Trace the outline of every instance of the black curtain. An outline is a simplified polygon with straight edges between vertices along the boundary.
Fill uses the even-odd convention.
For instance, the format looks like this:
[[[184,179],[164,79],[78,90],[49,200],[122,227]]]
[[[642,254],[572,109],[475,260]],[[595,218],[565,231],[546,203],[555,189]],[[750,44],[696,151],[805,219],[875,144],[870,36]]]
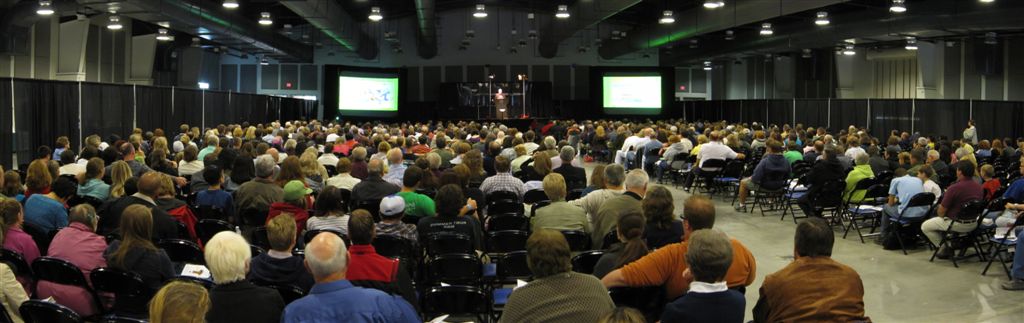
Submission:
[[[0,78],[0,163],[6,171],[13,168],[12,157],[15,145],[13,135],[11,131],[11,101],[12,99],[11,86],[13,79],[7,78]]]
[[[915,116],[916,120],[914,126],[915,131],[925,135],[946,136],[951,139],[957,139],[962,137],[962,132],[966,126],[966,121],[970,119],[970,102],[958,100],[917,100],[914,102],[915,108]]]
[[[872,136],[882,138],[886,138],[891,130],[896,130],[910,132],[915,125],[912,119],[915,118],[911,100],[879,99],[871,100],[870,116],[871,114],[871,126],[869,130]]]
[[[96,83],[81,83],[82,93],[82,126],[84,135],[98,134],[106,141],[112,135],[116,135],[124,139],[130,134],[133,126],[134,108],[135,104],[132,86],[128,85],[100,84]]]
[[[795,109],[791,105],[791,109],[790,115],[794,116],[795,123],[785,122],[793,126],[800,123],[804,127],[827,127],[829,124],[829,101],[824,99],[804,99],[796,101]],[[835,109],[831,112],[835,115]]]
[[[771,100],[768,102],[767,113],[767,118],[766,123],[769,125],[774,124],[778,125],[787,124],[791,124],[793,120],[793,100]]]
[[[867,100],[831,100],[831,119],[830,117],[831,130],[837,132],[841,129],[844,129],[851,125],[858,126],[862,126],[867,125],[871,128],[875,125],[868,125],[868,103]]]
[[[1021,118],[1024,118],[1024,113],[1020,102],[992,101],[973,101],[973,118],[975,122],[978,133],[978,138],[991,139],[997,136],[1015,138],[1022,135],[1022,123]],[[966,122],[962,120],[953,127],[959,134],[953,138],[962,138],[962,132],[966,126]]]
[[[220,124],[226,124],[231,123],[228,111],[228,93],[217,93],[201,92],[202,100],[201,107],[204,107],[205,121],[204,125],[208,127],[213,127]]]
[[[202,106],[203,102],[202,91],[198,90],[184,89],[174,88],[174,105],[172,111],[172,115],[175,120],[181,120],[181,123],[187,124],[193,127],[198,127],[203,128],[203,115]],[[192,138],[192,140],[197,140],[197,138]]]
[[[176,134],[180,125],[187,120],[176,118],[172,111],[172,92],[169,88],[138,86],[135,88],[136,104],[138,109],[137,114],[137,126],[146,130],[161,128],[165,131],[165,134]]]
[[[32,160],[35,147],[45,145],[53,147],[58,136],[67,136],[70,142],[74,143],[72,147],[76,149],[79,141],[78,128],[78,83],[72,82],[58,82],[38,80],[15,79],[13,89],[15,110],[17,121],[16,149],[19,164],[25,164]],[[85,92],[83,87],[83,101]]]

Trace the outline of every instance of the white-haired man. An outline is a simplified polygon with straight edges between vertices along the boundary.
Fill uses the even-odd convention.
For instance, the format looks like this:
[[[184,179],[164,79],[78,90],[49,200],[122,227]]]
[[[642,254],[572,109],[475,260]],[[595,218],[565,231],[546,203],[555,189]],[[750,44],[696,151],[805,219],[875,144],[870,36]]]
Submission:
[[[237,233],[230,231],[223,231],[218,233],[205,244],[204,258],[216,284],[210,291],[211,308],[206,317],[206,322],[264,322],[269,323],[278,322],[285,304],[279,293],[273,289],[254,285],[246,279],[251,257],[251,250],[249,245],[243,237]]]
[[[342,239],[333,233],[324,232],[318,235],[305,247],[305,264],[317,282],[308,295],[291,303],[287,306],[281,319],[282,323],[304,322],[421,322],[420,318],[412,306],[400,297],[390,295],[378,290],[355,287],[346,278],[348,263],[348,251]]]
[[[403,154],[400,148],[393,148],[387,152],[386,157],[388,164],[387,172],[383,177],[384,180],[397,186],[402,187],[402,182],[405,171],[407,167],[403,162]]]

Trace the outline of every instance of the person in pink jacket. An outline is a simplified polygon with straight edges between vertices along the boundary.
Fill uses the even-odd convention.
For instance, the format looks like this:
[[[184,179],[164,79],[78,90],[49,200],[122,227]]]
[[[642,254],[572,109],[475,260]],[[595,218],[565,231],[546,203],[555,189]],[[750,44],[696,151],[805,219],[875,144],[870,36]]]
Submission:
[[[95,233],[98,217],[94,208],[87,204],[81,204],[72,208],[69,217],[70,225],[60,230],[53,239],[48,250],[48,256],[68,261],[78,267],[88,281],[91,271],[97,268],[106,266],[106,261],[102,255],[107,246],[105,238]],[[85,289],[77,286],[63,285],[45,281],[38,281],[37,286],[38,298],[54,297],[56,302],[70,308],[82,316],[87,317],[99,313],[99,307],[90,293]]]

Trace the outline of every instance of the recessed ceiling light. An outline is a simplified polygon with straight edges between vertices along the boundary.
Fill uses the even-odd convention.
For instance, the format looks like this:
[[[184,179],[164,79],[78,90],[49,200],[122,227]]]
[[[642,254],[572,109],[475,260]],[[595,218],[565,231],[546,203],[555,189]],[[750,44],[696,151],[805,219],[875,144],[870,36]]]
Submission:
[[[273,24],[273,20],[271,18],[271,14],[268,12],[261,12],[259,21],[257,22],[261,25],[271,25]]]
[[[665,10],[662,16],[659,21],[660,24],[671,24],[675,22],[674,16],[672,11],[670,10]]]
[[[906,5],[905,4],[905,0],[892,0],[892,4],[890,8],[890,11],[896,13],[902,13],[907,11]]]
[[[908,50],[918,50],[918,48],[917,41],[915,37],[908,37],[906,40],[905,49]]]
[[[710,61],[704,61],[703,70],[708,71],[712,70],[712,62]]]
[[[486,11],[485,5],[483,4],[478,4],[474,13],[473,14],[474,17],[479,18],[484,18],[488,16],[488,14]]]
[[[829,25],[830,21],[828,17],[828,13],[824,11],[823,11],[816,13],[816,17],[815,24],[819,26]]]
[[[759,33],[764,36],[773,35],[774,32],[772,28],[772,24],[770,23],[762,23],[762,25]]]
[[[237,0],[225,0],[222,4],[223,7],[229,9],[235,9],[239,7],[239,4]]]
[[[725,39],[728,40],[733,40],[735,39],[735,35],[733,30],[727,30],[725,33]]]
[[[720,0],[706,0],[703,5],[706,8],[711,9],[715,9],[723,7],[725,4],[725,2]]]
[[[52,15],[54,12],[53,7],[52,9],[51,1],[47,0],[40,0],[39,3],[39,7],[37,10],[37,14],[45,16]]]
[[[108,23],[107,28],[111,30],[119,30],[123,28],[123,26],[120,20],[119,16],[116,15],[116,13],[112,13],[112,15],[108,18],[109,22]]]
[[[846,56],[851,56],[856,55],[856,53],[855,48],[853,44],[847,44],[842,51],[842,54]]]
[[[558,5],[557,10],[555,17],[556,17],[560,19],[566,19],[570,17],[570,14],[568,10],[567,5]]]
[[[159,41],[167,41],[171,40],[168,29],[164,28],[159,28],[158,31],[156,38]]]
[[[371,11],[368,17],[369,20],[376,22],[382,20],[383,18],[380,7],[374,6],[375,7],[371,7]]]

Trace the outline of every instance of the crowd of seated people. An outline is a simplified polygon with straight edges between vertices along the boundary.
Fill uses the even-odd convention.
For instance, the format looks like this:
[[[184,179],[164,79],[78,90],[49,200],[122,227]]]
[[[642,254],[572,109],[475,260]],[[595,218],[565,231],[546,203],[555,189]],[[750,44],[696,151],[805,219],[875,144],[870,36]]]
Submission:
[[[764,280],[753,315],[754,321],[864,320],[863,287],[854,269],[830,259],[834,234],[827,221],[840,221],[831,204],[878,202],[877,225],[885,237],[897,234],[908,220],[916,221],[925,243],[938,248],[938,258],[952,257],[957,246],[944,242],[950,233],[970,233],[977,229],[979,216],[964,210],[969,201],[1005,198],[1009,212],[987,215],[997,227],[1011,226],[1024,198],[1020,149],[1012,149],[1008,138],[978,142],[893,132],[886,138],[874,138],[867,129],[852,127],[833,132],[823,128],[717,122],[653,121],[549,121],[523,129],[473,122],[359,123],[312,121],[220,125],[206,129],[182,125],[177,134],[137,129],[125,139],[89,135],[77,151],[65,137],[58,138],[55,149],[40,147],[24,171],[6,171],[0,183],[0,243],[16,257],[0,259],[0,281],[5,282],[0,300],[9,315],[20,321],[18,306],[29,297],[50,297],[84,317],[108,313],[157,320],[184,314],[166,310],[180,305],[208,321],[298,321],[346,319],[352,321],[423,321],[443,312],[438,299],[452,284],[495,294],[491,306],[519,260],[527,283],[502,299],[500,321],[594,320],[634,315],[612,299],[621,289],[657,287],[657,313],[645,312],[646,320],[742,322],[745,293],[756,277],[756,257],[740,242],[715,228],[715,201],[697,192],[717,193],[727,189],[710,177],[730,167],[703,165],[715,159],[746,164],[731,189],[744,212],[752,195],[805,188],[803,196],[792,201],[807,218],[797,226],[793,263]],[[89,289],[40,281],[11,262],[31,264],[43,255],[68,261],[88,278],[99,269],[124,271],[139,276],[142,291],[94,299]],[[161,246],[171,240],[194,244],[213,277],[208,289],[181,282],[183,260]],[[1015,259],[1006,289],[1024,289],[1024,259]],[[671,182],[692,193],[677,213],[673,192],[658,183]],[[871,201],[859,181],[880,181],[887,195]],[[457,260],[481,266],[459,276],[439,264]],[[808,275],[819,277],[828,290],[803,288],[796,280]],[[934,194],[934,206],[907,206],[919,194]],[[588,250],[598,251],[589,269],[574,259]],[[583,161],[608,161],[594,166],[588,178]],[[226,223],[220,232],[205,232],[211,223]],[[694,308],[716,308],[708,313],[696,313]]]

